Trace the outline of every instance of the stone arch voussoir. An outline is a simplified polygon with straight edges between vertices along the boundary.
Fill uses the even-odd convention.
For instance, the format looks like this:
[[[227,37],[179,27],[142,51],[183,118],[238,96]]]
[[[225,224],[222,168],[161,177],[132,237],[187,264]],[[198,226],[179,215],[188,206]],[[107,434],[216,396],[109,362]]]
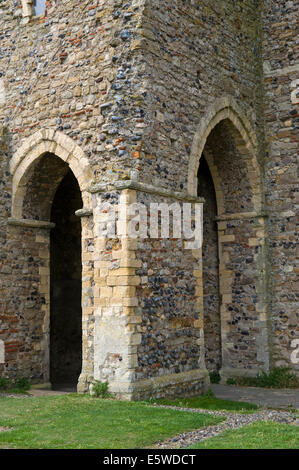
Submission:
[[[260,211],[262,203],[261,188],[261,173],[259,164],[257,159],[258,145],[257,138],[250,122],[243,112],[232,97],[224,97],[215,101],[213,105],[209,108],[204,116],[201,120],[198,128],[194,137],[190,156],[188,172],[188,193],[193,196],[197,196],[197,175],[200,159],[211,131],[222,121],[226,119],[230,121],[238,132],[242,140],[243,144],[246,148],[250,157],[246,162],[248,169],[248,177],[252,186],[254,203],[256,211]]]
[[[29,170],[42,155],[46,153],[50,153],[55,155],[68,164],[69,167],[76,177],[81,190],[84,207],[90,207],[90,195],[88,189],[92,179],[92,172],[87,158],[82,150],[72,139],[61,132],[50,129],[44,129],[38,131],[24,141],[22,145],[13,156],[10,163],[10,169],[13,179],[12,206],[12,217],[17,218],[21,218],[23,200],[25,192]]]

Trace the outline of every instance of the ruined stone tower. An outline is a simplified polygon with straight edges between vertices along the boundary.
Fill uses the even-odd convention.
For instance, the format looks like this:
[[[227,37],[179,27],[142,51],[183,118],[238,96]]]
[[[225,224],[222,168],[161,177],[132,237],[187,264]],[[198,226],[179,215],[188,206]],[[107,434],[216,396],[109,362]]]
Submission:
[[[134,399],[204,392],[209,386],[209,371],[219,371],[223,380],[237,375],[252,376],[283,364],[298,372],[296,348],[299,342],[296,253],[296,205],[299,101],[298,24],[299,1],[265,0],[126,0],[87,1],[67,0],[1,0],[0,5],[0,313],[1,375],[28,378],[32,383],[75,384],[84,392],[92,380],[108,381],[111,392],[123,398]],[[204,200],[204,237],[202,249],[188,249],[180,238],[104,238],[99,229],[104,219],[101,202],[127,206],[132,203],[194,203]],[[120,221],[126,227],[128,218]]]

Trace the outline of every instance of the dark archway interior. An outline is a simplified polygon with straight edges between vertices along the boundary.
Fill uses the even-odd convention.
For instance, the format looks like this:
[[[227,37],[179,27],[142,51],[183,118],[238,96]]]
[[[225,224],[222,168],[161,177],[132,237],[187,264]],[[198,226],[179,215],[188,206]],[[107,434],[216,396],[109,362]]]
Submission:
[[[258,276],[258,268],[254,262],[254,248],[250,247],[249,239],[255,235],[254,222],[241,217],[238,214],[254,211],[254,200],[249,175],[249,163],[251,157],[241,136],[230,120],[225,120],[217,124],[208,137],[200,162],[198,174],[198,195],[205,198],[204,211],[203,260],[204,327],[206,359],[206,367],[212,372],[227,367],[242,367],[242,361],[256,361],[256,349],[254,335],[249,336],[249,331],[253,329],[256,316],[255,304],[257,300],[256,291],[256,280]],[[221,230],[220,245],[218,238],[218,228],[215,220],[217,215],[224,218]],[[209,165],[214,169],[217,180],[217,201],[215,188],[210,171]],[[220,256],[221,258],[221,276],[220,273]]]
[[[216,196],[212,177],[204,155],[202,155],[198,172],[198,196],[205,198],[204,211],[203,236],[203,284],[204,306],[204,324],[205,346],[205,353],[206,367],[211,371],[218,371],[221,367],[221,335],[220,312],[219,275],[218,235],[216,219],[217,211]]]
[[[80,219],[75,215],[75,211],[82,208],[81,192],[77,181],[72,172],[68,171],[62,180],[56,192],[53,202],[51,214],[51,221],[55,223],[55,228],[51,232],[51,243],[50,247],[51,255],[51,294],[50,303],[51,307],[50,318],[50,380],[53,388],[73,387],[77,384],[82,365],[82,338],[81,277],[81,226]]]

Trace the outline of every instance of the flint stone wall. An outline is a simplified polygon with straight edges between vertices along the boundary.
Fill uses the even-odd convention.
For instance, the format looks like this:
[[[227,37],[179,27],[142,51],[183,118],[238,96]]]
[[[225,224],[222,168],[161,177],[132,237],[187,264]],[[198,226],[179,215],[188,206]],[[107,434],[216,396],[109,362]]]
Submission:
[[[295,199],[298,144],[298,104],[291,102],[292,84],[298,77],[298,53],[296,25],[298,1],[277,2],[267,1],[264,6],[256,0],[236,1],[205,1],[111,0],[98,4],[85,1],[48,2],[46,17],[22,16],[22,3],[9,0],[0,3],[0,117],[1,121],[0,164],[0,338],[5,342],[5,363],[0,365],[1,372],[12,377],[25,376],[36,382],[49,380],[49,323],[45,322],[49,312],[49,219],[43,217],[51,207],[51,182],[63,176],[58,166],[51,166],[52,176],[46,184],[49,171],[42,163],[26,172],[27,184],[22,208],[15,206],[14,187],[23,167],[18,157],[31,140],[37,139],[47,152],[64,159],[73,168],[83,193],[82,226],[82,297],[83,359],[79,390],[86,390],[91,379],[109,380],[112,391],[121,396],[142,398],[150,393],[195,393],[209,385],[204,360],[204,311],[200,256],[182,252],[176,241],[125,242],[124,247],[99,240],[96,231],[98,204],[121,182],[132,181],[152,185],[156,191],[155,196],[139,188],[116,191],[117,195],[126,192],[127,199],[169,201],[173,192],[183,198],[197,195],[197,184],[189,178],[200,159],[200,147],[208,150],[218,205],[219,316],[221,325],[221,350],[222,376],[254,374],[278,365],[296,366],[290,362],[291,340],[298,336],[298,310],[296,300],[295,233],[296,211]],[[217,129],[209,128],[219,102],[226,103]],[[208,142],[196,142],[204,127],[210,135]],[[9,219],[14,208],[26,224]],[[210,249],[210,263],[215,264],[216,249]],[[100,184],[108,186],[105,191],[90,190]],[[47,207],[39,204],[43,194],[47,195]],[[244,132],[231,131],[239,123]],[[155,388],[150,388],[148,380],[155,382]],[[221,165],[221,151],[226,156]],[[115,272],[115,260],[120,260]]]

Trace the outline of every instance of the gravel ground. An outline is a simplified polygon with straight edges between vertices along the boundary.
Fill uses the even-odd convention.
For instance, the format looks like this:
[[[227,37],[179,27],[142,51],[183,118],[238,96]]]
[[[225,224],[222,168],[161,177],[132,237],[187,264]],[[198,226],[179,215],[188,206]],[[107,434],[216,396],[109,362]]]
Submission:
[[[158,406],[160,407],[168,408],[180,411],[193,412],[225,417],[225,421],[216,425],[202,428],[201,429],[185,433],[179,435],[162,442],[158,442],[153,448],[158,449],[174,449],[185,448],[193,444],[208,438],[213,437],[229,429],[236,429],[258,421],[274,421],[279,423],[295,425],[299,425],[298,415],[286,411],[268,410],[263,410],[248,414],[242,414],[218,411],[174,407],[168,406]]]
[[[9,393],[0,393],[0,397],[13,398],[23,399],[24,398],[29,398],[31,397],[27,394],[23,394],[19,393],[21,394],[15,393],[17,394],[11,393],[7,392]]]

